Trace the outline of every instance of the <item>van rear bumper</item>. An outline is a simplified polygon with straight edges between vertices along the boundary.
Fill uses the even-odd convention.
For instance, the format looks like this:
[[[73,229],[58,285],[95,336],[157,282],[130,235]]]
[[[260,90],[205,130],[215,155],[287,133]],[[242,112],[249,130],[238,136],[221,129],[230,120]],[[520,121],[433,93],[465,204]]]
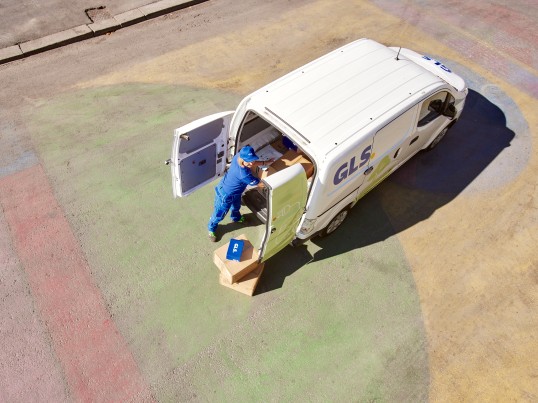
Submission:
[[[298,238],[294,238],[290,243],[291,246],[294,247],[300,246],[307,242],[310,238],[304,239]]]
[[[290,243],[291,246],[294,247],[303,245],[305,243],[311,239],[317,236],[322,231],[318,231],[314,233],[306,238],[299,238],[297,237],[293,239]]]

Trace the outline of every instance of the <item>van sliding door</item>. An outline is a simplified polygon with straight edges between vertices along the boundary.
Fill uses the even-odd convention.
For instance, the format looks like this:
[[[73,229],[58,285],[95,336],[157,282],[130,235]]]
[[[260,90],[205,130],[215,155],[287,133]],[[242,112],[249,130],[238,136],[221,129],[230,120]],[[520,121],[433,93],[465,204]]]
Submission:
[[[403,113],[379,130],[374,137],[372,159],[369,166],[372,170],[366,179],[362,193],[366,193],[391,173],[393,169],[406,159],[409,154],[409,144],[412,140],[416,119],[417,108],[416,106]]]

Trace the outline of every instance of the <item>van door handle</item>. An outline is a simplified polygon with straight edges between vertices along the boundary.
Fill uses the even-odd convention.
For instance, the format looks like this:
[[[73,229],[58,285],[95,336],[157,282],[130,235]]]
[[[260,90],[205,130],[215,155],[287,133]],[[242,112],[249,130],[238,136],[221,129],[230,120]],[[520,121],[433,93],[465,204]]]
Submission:
[[[374,168],[375,167],[371,166],[364,172],[364,175],[367,175],[371,173]]]

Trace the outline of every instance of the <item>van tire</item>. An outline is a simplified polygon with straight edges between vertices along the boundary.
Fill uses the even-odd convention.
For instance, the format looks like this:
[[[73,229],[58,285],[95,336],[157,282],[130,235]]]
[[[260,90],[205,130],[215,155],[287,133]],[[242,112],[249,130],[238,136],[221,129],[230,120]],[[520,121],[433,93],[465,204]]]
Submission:
[[[347,217],[349,213],[350,209],[350,207],[348,206],[340,211],[329,223],[321,232],[320,235],[321,237],[325,237],[331,234],[338,229]]]
[[[435,148],[438,144],[441,141],[448,131],[449,127],[447,126],[438,134],[426,149],[426,151],[429,151]]]

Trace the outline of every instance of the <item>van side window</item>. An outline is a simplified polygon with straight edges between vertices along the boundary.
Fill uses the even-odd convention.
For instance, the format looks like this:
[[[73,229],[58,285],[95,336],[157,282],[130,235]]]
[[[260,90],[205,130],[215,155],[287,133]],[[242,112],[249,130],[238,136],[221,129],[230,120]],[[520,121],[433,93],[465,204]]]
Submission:
[[[424,126],[436,119],[437,117],[441,116],[450,104],[454,105],[454,97],[446,91],[444,91],[434,95],[427,99],[422,103],[417,126],[419,127]]]

